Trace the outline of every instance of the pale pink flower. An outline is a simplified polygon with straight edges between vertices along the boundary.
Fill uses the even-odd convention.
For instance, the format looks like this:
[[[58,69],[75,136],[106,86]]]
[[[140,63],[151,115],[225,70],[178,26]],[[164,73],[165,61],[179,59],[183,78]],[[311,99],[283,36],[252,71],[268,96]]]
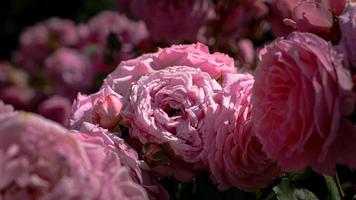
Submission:
[[[175,66],[160,70],[141,77],[132,87],[132,91],[130,95],[130,101],[124,112],[124,117],[125,123],[129,127],[131,136],[139,139],[141,143],[145,144],[150,143],[156,143],[162,145],[168,145],[175,155],[181,157],[185,162],[192,163],[200,163],[199,155],[202,151],[203,145],[201,127],[204,126],[204,120],[206,116],[206,109],[213,104],[212,96],[221,89],[220,85],[206,73],[199,71],[201,70],[183,66]]]
[[[141,186],[133,182],[126,168],[122,166],[119,155],[115,148],[103,144],[104,136],[93,136],[89,138],[85,135],[80,133],[73,135],[67,130],[57,124],[36,115],[27,113],[14,113],[6,114],[0,113],[0,187],[1,191],[0,198],[5,199],[83,199],[91,200],[102,199],[148,199],[146,192]]]
[[[133,84],[143,75],[172,66],[186,66],[199,69],[204,72],[207,72],[212,78],[217,79],[221,78],[226,73],[236,73],[236,70],[233,59],[227,55],[218,52],[210,53],[208,47],[200,43],[188,45],[174,45],[170,47],[161,49],[158,52],[150,54],[146,54],[134,59],[122,62],[105,80],[104,85],[108,85],[112,87],[115,92],[125,97],[129,94],[131,85]]]
[[[86,95],[78,94],[77,98],[73,103],[70,122],[70,127],[78,131],[84,122],[88,122],[93,124],[97,124],[103,128],[109,129],[113,128],[118,125],[121,118],[121,110],[124,106],[124,102],[121,96],[115,92],[108,86],[104,86],[101,90],[94,94],[90,95]]]

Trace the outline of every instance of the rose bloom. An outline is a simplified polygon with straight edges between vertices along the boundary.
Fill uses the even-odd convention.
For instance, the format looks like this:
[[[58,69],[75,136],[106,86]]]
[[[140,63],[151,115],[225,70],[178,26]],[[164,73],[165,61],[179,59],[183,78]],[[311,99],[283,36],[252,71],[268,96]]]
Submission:
[[[102,155],[88,155],[91,157],[97,157],[97,159],[103,159],[103,161],[109,157],[115,157],[120,160],[121,165],[127,168],[131,178],[130,179],[141,186],[145,189],[148,195],[149,199],[153,200],[157,199],[168,200],[169,198],[168,192],[153,179],[150,174],[151,170],[147,164],[143,160],[139,160],[137,152],[127,144],[124,140],[112,133],[107,130],[100,127],[87,122],[84,122],[78,130],[80,131],[74,130],[75,136],[81,138],[81,141],[86,140],[91,141],[90,143],[99,143],[103,146],[115,150],[115,154],[112,154],[112,156],[108,155],[107,156],[108,152],[103,152],[106,157]],[[108,171],[110,166],[113,164],[107,163],[108,164],[103,166],[102,171]],[[92,147],[88,146],[89,150]]]
[[[352,158],[355,154],[356,131],[345,118],[353,111],[354,99],[352,92],[352,82],[350,73],[342,64],[342,56],[337,53],[330,44],[313,34],[294,32],[286,38],[278,39],[263,49],[260,55],[261,62],[256,72],[253,94],[253,122],[256,134],[263,145],[263,149],[270,158],[277,160],[283,170],[302,170],[308,166],[321,173],[332,174],[336,164],[345,164],[353,168],[356,168],[356,161]]]
[[[4,104],[4,102],[0,100],[0,114],[4,114],[11,113],[13,111],[13,107],[10,105],[8,105]]]
[[[229,7],[225,12],[221,13],[220,20],[217,21],[219,27],[218,31],[219,35],[219,42],[224,42],[228,43],[229,42],[234,41],[238,38],[249,37],[256,33],[253,31],[263,31],[261,30],[256,30],[257,26],[262,26],[259,24],[265,16],[268,14],[268,8],[265,3],[260,0],[247,0],[239,2],[230,3]]]
[[[61,47],[72,47],[78,44],[79,40],[78,32],[74,22],[65,19],[55,18],[51,18],[44,21],[38,23],[31,27],[26,28],[20,35],[19,44],[19,49],[15,53],[14,59],[18,65],[22,67],[27,70],[30,74],[38,76],[41,73],[43,64],[45,58],[57,49]]]
[[[271,30],[274,36],[284,36],[290,33],[294,30],[294,28],[283,23],[283,19],[287,19],[285,18],[291,19],[293,10],[299,0],[266,0],[266,1],[270,8],[270,12],[268,17],[266,18],[267,20],[271,25]]]
[[[83,52],[85,52],[90,58],[97,72],[111,72],[113,68],[123,60],[125,60],[134,57],[134,48],[148,38],[148,32],[144,23],[139,21],[138,22],[130,20],[125,16],[112,11],[104,11],[88,20],[87,24],[79,26],[79,31],[81,38],[80,46]]]
[[[70,126],[72,129],[79,130],[84,122],[87,122],[92,124],[96,124],[103,128],[108,129],[112,129],[116,127],[119,123],[121,119],[121,111],[124,105],[124,101],[122,97],[111,89],[109,86],[104,86],[101,90],[94,94],[90,95],[86,95],[78,94],[77,98],[73,103],[70,121]]]
[[[196,39],[198,30],[206,21],[208,13],[212,6],[212,1],[208,0],[181,0],[177,1],[155,0],[133,0],[130,6],[134,15],[138,18],[144,21],[149,31],[152,38],[157,41],[162,41],[170,44],[185,40],[195,41]]]
[[[142,144],[153,143],[164,145],[167,144],[174,154],[180,157],[185,161],[189,163],[197,163],[201,160],[198,157],[202,150],[203,146],[201,127],[204,126],[203,122],[206,116],[206,109],[214,103],[212,97],[215,93],[221,89],[220,85],[208,75],[209,74],[193,68],[182,66],[176,66],[160,70],[141,77],[132,87],[128,105],[123,113],[125,122],[129,128],[131,136],[140,140]]]
[[[252,191],[264,187],[280,174],[281,172],[276,162],[270,160],[262,150],[262,146],[255,134],[253,130],[251,97],[254,80],[251,75],[243,74],[228,74],[224,76],[223,89],[214,97],[216,104],[207,111],[206,121],[203,134],[204,150],[202,156],[205,161],[208,162],[209,168],[213,181],[218,184],[219,190],[225,190],[233,186],[246,191]]]
[[[69,123],[69,119],[71,108],[71,101],[66,98],[59,96],[55,95],[51,97],[40,103],[37,109],[37,112],[48,119],[50,119],[59,123],[66,127]]]
[[[200,43],[194,43],[196,44],[184,45],[174,45],[170,47],[161,49],[157,53],[146,54],[131,60],[121,62],[119,66],[105,79],[104,85],[108,85],[113,88],[114,91],[126,98],[130,91],[129,89],[134,82],[138,80],[140,76],[150,73],[154,71],[163,69],[170,66],[186,66],[199,69],[204,72],[207,72],[212,78],[217,79],[221,78],[226,73],[236,73],[236,70],[233,59],[227,55],[218,52],[210,53],[208,47]]]
[[[92,66],[88,57],[76,49],[62,48],[46,58],[45,63],[45,73],[48,78],[53,81],[56,89],[56,93],[66,97],[71,98],[75,97],[79,91],[84,92],[90,88],[94,74],[94,70]]]
[[[31,111],[35,110],[38,104],[42,98],[42,95],[35,89],[31,87],[25,86],[21,86],[13,85],[4,88],[0,90],[0,100],[4,101],[5,103],[10,104],[19,110]]]
[[[27,73],[21,69],[16,68],[11,64],[5,61],[0,61],[0,89],[2,89],[4,88],[12,85],[25,86],[27,85],[29,81],[29,77]]]
[[[272,5],[274,12],[270,13],[273,15],[272,20],[272,31],[276,33],[276,35],[285,35],[292,30],[285,25],[288,25],[297,30],[304,32],[311,32],[325,38],[330,38],[334,34],[332,29],[334,21],[333,15],[338,16],[341,14],[344,9],[345,5],[345,0],[332,1],[330,0],[275,0],[268,0]],[[282,24],[283,18],[285,24]]]
[[[339,16],[339,21],[340,27],[342,34],[342,38],[340,44],[344,49],[345,56],[346,58],[352,66],[356,67],[356,33],[355,35],[356,29],[356,2],[348,2],[348,3],[345,10],[341,16]]]
[[[122,167],[119,155],[111,146],[104,145],[102,137],[98,136],[88,137],[79,133],[75,135],[69,134],[69,131],[55,123],[33,114],[12,112],[0,112],[0,181],[1,199],[98,199],[148,199],[146,192],[141,186],[133,182],[126,168]],[[0,105],[0,110],[3,110],[3,105]]]

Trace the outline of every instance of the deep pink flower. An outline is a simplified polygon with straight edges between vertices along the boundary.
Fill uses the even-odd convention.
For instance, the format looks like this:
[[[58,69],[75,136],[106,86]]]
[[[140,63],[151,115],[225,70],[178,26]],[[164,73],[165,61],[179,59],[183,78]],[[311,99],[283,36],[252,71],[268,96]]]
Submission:
[[[150,73],[154,71],[163,69],[170,66],[186,66],[199,69],[204,72],[207,72],[212,78],[217,79],[222,77],[226,73],[236,73],[236,70],[233,59],[227,55],[218,52],[211,54],[209,51],[208,47],[200,43],[188,45],[174,45],[170,47],[161,49],[156,53],[146,54],[134,59],[122,62],[105,80],[104,85],[108,85],[112,87],[114,91],[125,97],[126,97],[130,91],[128,88],[130,88],[132,84],[138,80],[140,76]]]
[[[247,39],[242,39],[238,41],[237,46],[238,52],[237,59],[238,63],[236,64],[240,67],[238,68],[245,68],[250,69],[254,67],[256,57],[255,54],[255,49],[251,40]]]
[[[332,34],[332,28],[334,25],[334,20],[333,16],[339,16],[344,9],[346,0],[340,0],[336,1],[330,0],[269,0],[273,10],[271,13],[271,23],[272,31],[278,36],[286,35],[294,29],[304,32],[311,32],[325,38],[329,39]],[[284,20],[284,24],[282,23]]]
[[[61,47],[71,47],[77,45],[79,41],[79,37],[77,29],[75,25],[72,21],[63,19],[55,18],[51,18],[44,21],[38,23],[33,26],[26,29],[21,33],[19,41],[19,50],[15,54],[14,58],[18,65],[22,67],[26,70],[33,75],[39,75],[41,72],[45,58],[57,49]]]
[[[32,111],[35,109],[39,102],[42,97],[40,95],[38,91],[37,91],[33,88],[25,86],[19,86],[13,85],[0,90],[0,99],[6,103],[9,104],[13,105],[16,109],[21,110]]]
[[[0,61],[0,89],[2,89],[4,88],[12,85],[25,86],[27,85],[29,81],[29,77],[28,74],[23,71],[23,70],[15,68],[14,66],[9,63],[4,61]]]
[[[90,88],[94,74],[94,70],[92,66],[88,57],[80,52],[74,49],[65,48],[61,48],[51,55],[46,58],[45,63],[45,74],[50,80],[54,82],[56,89],[56,93],[71,98],[75,97],[75,96],[79,91],[84,92]]]
[[[213,2],[209,0],[176,0],[172,1],[160,0],[135,0],[131,2],[131,8],[134,15],[138,18],[144,21],[150,33],[154,40],[170,43],[174,43],[185,40],[195,41],[199,29],[206,21],[208,12],[210,11]]]
[[[91,18],[86,25],[81,25],[79,28],[79,32],[81,36],[81,48],[90,58],[97,72],[111,72],[112,69],[123,60],[131,58],[135,55],[133,51],[135,47],[148,38],[148,33],[146,27],[143,22],[136,22],[130,20],[124,16],[112,11],[104,11]]]
[[[236,38],[240,38],[249,37],[253,34],[255,34],[253,29],[256,29],[257,22],[262,20],[266,16],[268,12],[268,8],[265,3],[259,0],[245,0],[238,2],[234,3],[230,3],[228,10],[224,13],[220,13],[220,17],[221,19],[217,22],[219,27],[218,31],[219,37],[220,42],[228,42],[236,40]]]
[[[276,163],[270,160],[262,150],[262,146],[255,134],[253,130],[251,96],[254,81],[252,75],[238,74],[228,74],[224,76],[223,90],[215,96],[215,106],[208,110],[203,129],[205,129],[203,136],[204,146],[202,157],[208,163],[212,178],[220,190],[225,190],[232,186],[248,191],[252,191],[264,187],[282,173]]]
[[[94,136],[90,137],[80,133],[73,135],[67,130],[57,124],[36,115],[25,113],[14,113],[6,114],[0,113],[0,188],[1,192],[0,197],[5,200],[14,198],[23,199],[106,199],[148,199],[145,190],[139,185],[132,181],[131,177],[126,168],[122,166],[119,154],[112,146],[104,145],[104,136]]]
[[[356,132],[347,132],[349,126],[344,117],[353,112],[354,98],[352,92],[352,82],[350,73],[341,63],[342,57],[333,48],[330,44],[313,34],[294,32],[285,39],[278,39],[263,49],[260,56],[261,61],[256,73],[253,97],[253,121],[257,135],[263,145],[263,149],[269,157],[278,161],[283,170],[301,170],[309,166],[321,173],[332,174],[335,164],[345,164],[355,168],[356,164],[352,157],[355,153],[355,145]],[[344,145],[334,146],[342,141]],[[349,152],[345,154],[340,152],[345,152],[346,148]]]
[[[71,101],[66,98],[59,96],[53,96],[40,103],[37,109],[37,112],[48,119],[54,120],[55,121],[66,127],[67,126],[69,125],[69,119],[71,108]]]

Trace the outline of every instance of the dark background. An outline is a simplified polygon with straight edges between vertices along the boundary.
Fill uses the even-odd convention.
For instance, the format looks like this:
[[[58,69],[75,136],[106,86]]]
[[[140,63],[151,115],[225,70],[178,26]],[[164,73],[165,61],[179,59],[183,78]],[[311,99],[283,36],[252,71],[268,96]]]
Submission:
[[[12,51],[16,49],[18,44],[18,38],[20,33],[25,27],[30,26],[42,20],[55,16],[63,18],[71,19],[77,22],[85,22],[89,17],[94,15],[100,11],[110,9],[116,9],[115,0],[0,0],[0,60],[11,58]]]

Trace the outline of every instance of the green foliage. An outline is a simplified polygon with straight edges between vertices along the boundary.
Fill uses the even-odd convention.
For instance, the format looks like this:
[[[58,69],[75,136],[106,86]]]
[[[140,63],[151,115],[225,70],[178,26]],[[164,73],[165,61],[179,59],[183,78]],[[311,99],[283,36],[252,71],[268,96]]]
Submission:
[[[292,187],[288,178],[283,178],[281,182],[278,186],[273,187],[273,191],[276,193],[277,197],[278,200],[318,200],[318,198],[310,191],[306,189],[299,189]]]

